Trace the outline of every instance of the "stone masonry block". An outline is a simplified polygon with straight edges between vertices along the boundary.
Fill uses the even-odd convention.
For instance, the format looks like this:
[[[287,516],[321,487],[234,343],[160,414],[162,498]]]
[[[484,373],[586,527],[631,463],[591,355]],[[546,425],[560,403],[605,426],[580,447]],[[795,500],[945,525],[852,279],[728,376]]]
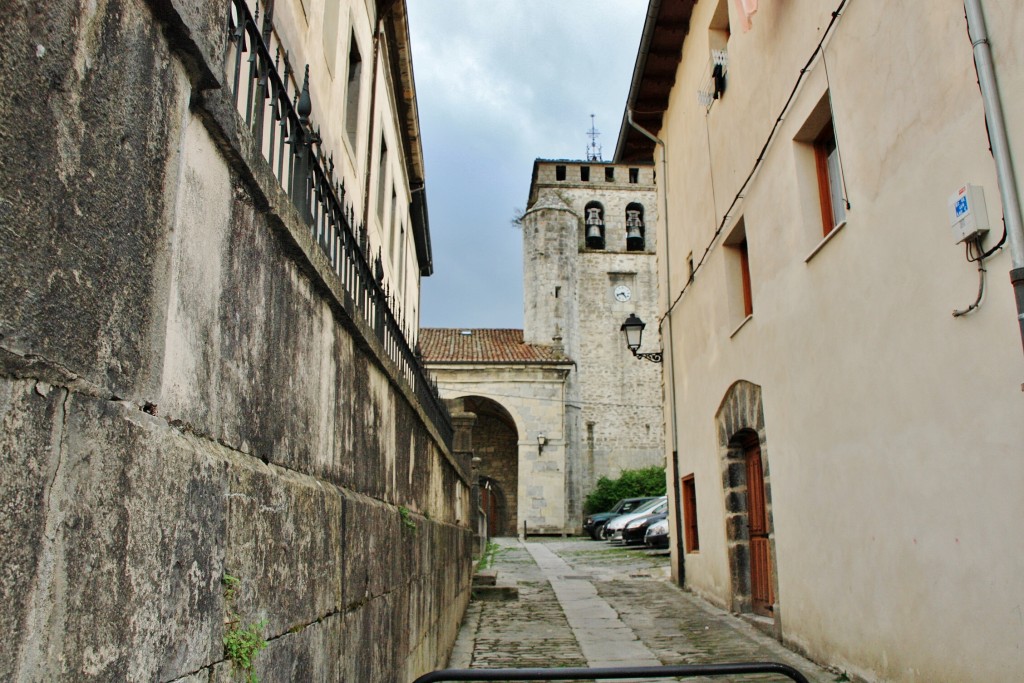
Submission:
[[[64,415],[65,390],[29,381],[0,380],[0,481],[0,602],[7,607],[0,611],[0,627],[6,635],[9,644],[21,642],[46,521],[46,505],[60,452]],[[16,678],[18,646],[0,647],[0,680],[12,680]]]
[[[265,464],[248,456],[233,453],[230,462],[230,488],[227,498],[227,547],[224,570],[240,580],[237,603],[238,612],[247,618],[267,620],[269,633],[279,634],[296,627],[300,627],[342,609],[342,504],[340,492],[334,487],[300,474]]]
[[[295,628],[282,635],[269,639],[267,647],[256,655],[254,672],[260,681],[338,681],[345,680],[342,675],[343,664],[342,635],[344,620],[340,614],[334,614],[308,626]],[[228,663],[214,667],[210,683],[237,683],[242,677]]]
[[[40,556],[17,677],[29,680],[86,680],[167,679],[199,668],[220,656],[222,553],[225,528],[223,502],[227,484],[217,446],[176,433],[164,422],[124,404],[74,395],[68,402],[66,433],[46,502],[47,534],[37,540]]]

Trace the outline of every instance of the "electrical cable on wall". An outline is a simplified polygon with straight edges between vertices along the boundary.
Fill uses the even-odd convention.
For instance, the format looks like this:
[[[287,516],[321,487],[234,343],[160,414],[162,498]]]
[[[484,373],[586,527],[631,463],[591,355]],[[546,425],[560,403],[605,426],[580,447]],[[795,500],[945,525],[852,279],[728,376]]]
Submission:
[[[976,236],[965,241],[965,251],[968,262],[978,262],[979,284],[979,288],[977,297],[974,303],[965,309],[957,309],[952,312],[953,317],[960,317],[966,315],[979,308],[982,302],[984,295],[986,270],[984,266],[984,261],[987,256],[983,249],[981,236]],[[977,252],[977,256],[972,258],[971,253],[972,245]],[[996,246],[989,253],[993,253],[1000,247],[1001,243]]]

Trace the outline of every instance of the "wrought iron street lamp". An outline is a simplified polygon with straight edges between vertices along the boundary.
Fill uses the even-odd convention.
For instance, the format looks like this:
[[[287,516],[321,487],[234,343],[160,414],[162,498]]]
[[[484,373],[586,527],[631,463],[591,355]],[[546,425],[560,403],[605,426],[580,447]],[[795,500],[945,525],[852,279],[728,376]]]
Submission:
[[[662,352],[646,353],[639,353],[638,350],[641,345],[643,331],[646,326],[646,324],[632,312],[621,327],[626,339],[626,345],[636,358],[650,361],[656,363],[662,363]]]

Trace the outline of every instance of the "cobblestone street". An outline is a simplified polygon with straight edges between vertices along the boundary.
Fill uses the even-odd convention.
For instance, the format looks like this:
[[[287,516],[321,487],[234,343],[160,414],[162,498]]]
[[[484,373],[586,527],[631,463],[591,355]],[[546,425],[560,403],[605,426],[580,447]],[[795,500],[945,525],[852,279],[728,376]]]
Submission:
[[[797,655],[743,621],[679,589],[670,581],[667,552],[628,550],[589,540],[539,540],[495,539],[500,548],[494,559],[498,585],[518,585],[519,601],[472,600],[448,667],[455,668],[599,667],[777,661],[794,667],[816,683],[846,680]],[[742,677],[691,678],[686,680],[711,681],[787,681],[785,677],[765,674]]]

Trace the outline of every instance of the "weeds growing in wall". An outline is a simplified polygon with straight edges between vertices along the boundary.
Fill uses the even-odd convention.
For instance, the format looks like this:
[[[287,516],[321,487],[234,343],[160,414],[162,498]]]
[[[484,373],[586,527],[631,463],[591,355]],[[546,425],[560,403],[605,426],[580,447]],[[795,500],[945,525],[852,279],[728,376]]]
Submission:
[[[223,578],[225,609],[226,615],[225,624],[227,628],[223,637],[224,655],[231,663],[233,672],[243,675],[247,683],[259,683],[255,672],[255,656],[268,645],[262,633],[267,624],[266,620],[248,624],[243,626],[241,619],[234,609],[241,583],[239,579],[226,573]]]

